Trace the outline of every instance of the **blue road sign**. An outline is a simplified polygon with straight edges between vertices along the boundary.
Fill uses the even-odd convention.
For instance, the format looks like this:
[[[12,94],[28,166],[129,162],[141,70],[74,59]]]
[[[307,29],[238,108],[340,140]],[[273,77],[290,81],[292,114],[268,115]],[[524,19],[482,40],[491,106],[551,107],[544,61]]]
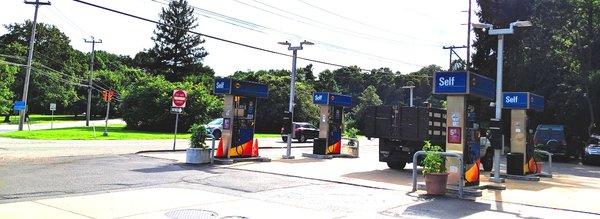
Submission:
[[[502,99],[503,97],[503,108],[510,109],[529,109],[537,111],[544,111],[544,99],[542,96],[527,92],[503,92]]]
[[[25,102],[23,101],[15,101],[13,107],[13,109],[18,111],[25,110],[26,106]]]

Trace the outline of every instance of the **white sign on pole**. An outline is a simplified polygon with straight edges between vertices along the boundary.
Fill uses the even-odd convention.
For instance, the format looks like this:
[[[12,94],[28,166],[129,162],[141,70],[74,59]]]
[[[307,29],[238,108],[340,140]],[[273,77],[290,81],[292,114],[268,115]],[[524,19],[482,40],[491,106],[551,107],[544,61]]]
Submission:
[[[52,111],[56,111],[56,103],[50,103],[50,110]]]

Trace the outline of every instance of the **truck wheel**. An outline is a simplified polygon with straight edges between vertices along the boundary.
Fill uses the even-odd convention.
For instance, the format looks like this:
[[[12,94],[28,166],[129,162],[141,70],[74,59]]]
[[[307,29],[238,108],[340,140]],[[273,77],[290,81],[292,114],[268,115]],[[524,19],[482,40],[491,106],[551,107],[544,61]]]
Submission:
[[[489,150],[486,154],[486,156],[482,158],[482,164],[484,171],[491,171],[493,167],[493,151],[491,155]]]
[[[301,134],[299,137],[298,141],[301,143],[305,143],[307,140],[304,134]]]
[[[404,161],[388,161],[387,164],[389,168],[397,170],[403,170],[405,168],[406,162]]]

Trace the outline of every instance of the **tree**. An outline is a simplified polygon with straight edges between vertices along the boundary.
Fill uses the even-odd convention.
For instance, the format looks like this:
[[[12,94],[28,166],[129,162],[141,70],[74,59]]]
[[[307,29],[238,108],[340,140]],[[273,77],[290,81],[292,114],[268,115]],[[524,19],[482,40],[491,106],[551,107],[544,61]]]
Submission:
[[[58,108],[63,109],[71,104],[79,98],[76,92],[76,84],[82,83],[85,79],[81,76],[86,70],[87,62],[83,53],[75,50],[69,45],[70,39],[55,26],[42,23],[38,23],[36,30],[37,31],[35,45],[34,61],[31,75],[28,99],[28,112],[43,113],[48,112],[48,104],[53,101],[63,107]],[[6,59],[8,61],[22,64],[26,63],[27,50],[32,24],[29,20],[24,23],[16,23],[5,26],[8,32],[0,37],[0,54],[9,55]],[[16,95],[16,99],[21,99],[20,95],[22,94],[25,74],[25,71],[19,71],[14,82],[11,87],[12,92]]]
[[[358,98],[358,104],[354,107],[352,115],[350,116],[356,123],[357,127],[361,130],[364,128],[365,118],[364,112],[367,106],[376,106],[384,104],[380,99],[376,89],[373,85],[369,85],[360,95]]]
[[[187,0],[175,0],[169,2],[168,8],[163,8],[160,17],[160,22],[167,25],[158,24],[152,38],[155,42],[155,46],[152,50],[155,55],[156,68],[153,73],[164,74],[167,80],[172,81],[182,81],[185,76],[195,73],[202,73],[197,71],[202,67],[201,60],[208,54],[203,47],[198,48],[199,45],[205,42],[199,35],[188,32],[198,27],[197,19],[194,15],[194,9],[188,5]]]
[[[0,59],[0,115],[9,115],[12,110],[11,107],[14,99],[14,94],[10,89],[12,84],[15,80],[15,77],[19,71],[19,67],[17,66],[10,65],[4,61]],[[5,120],[8,118],[6,116]]]

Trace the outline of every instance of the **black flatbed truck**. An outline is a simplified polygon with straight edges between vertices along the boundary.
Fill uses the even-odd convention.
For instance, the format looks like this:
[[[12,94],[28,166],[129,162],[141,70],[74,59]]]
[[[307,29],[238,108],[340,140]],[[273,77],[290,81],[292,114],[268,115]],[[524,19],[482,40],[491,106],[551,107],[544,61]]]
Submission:
[[[422,149],[425,140],[431,141],[435,145],[440,145],[445,151],[446,125],[446,110],[437,108],[398,106],[368,106],[365,111],[366,120],[363,132],[367,138],[379,138],[379,161],[387,163],[388,167],[395,169],[404,169],[406,163],[412,162],[412,158],[414,153]]]

